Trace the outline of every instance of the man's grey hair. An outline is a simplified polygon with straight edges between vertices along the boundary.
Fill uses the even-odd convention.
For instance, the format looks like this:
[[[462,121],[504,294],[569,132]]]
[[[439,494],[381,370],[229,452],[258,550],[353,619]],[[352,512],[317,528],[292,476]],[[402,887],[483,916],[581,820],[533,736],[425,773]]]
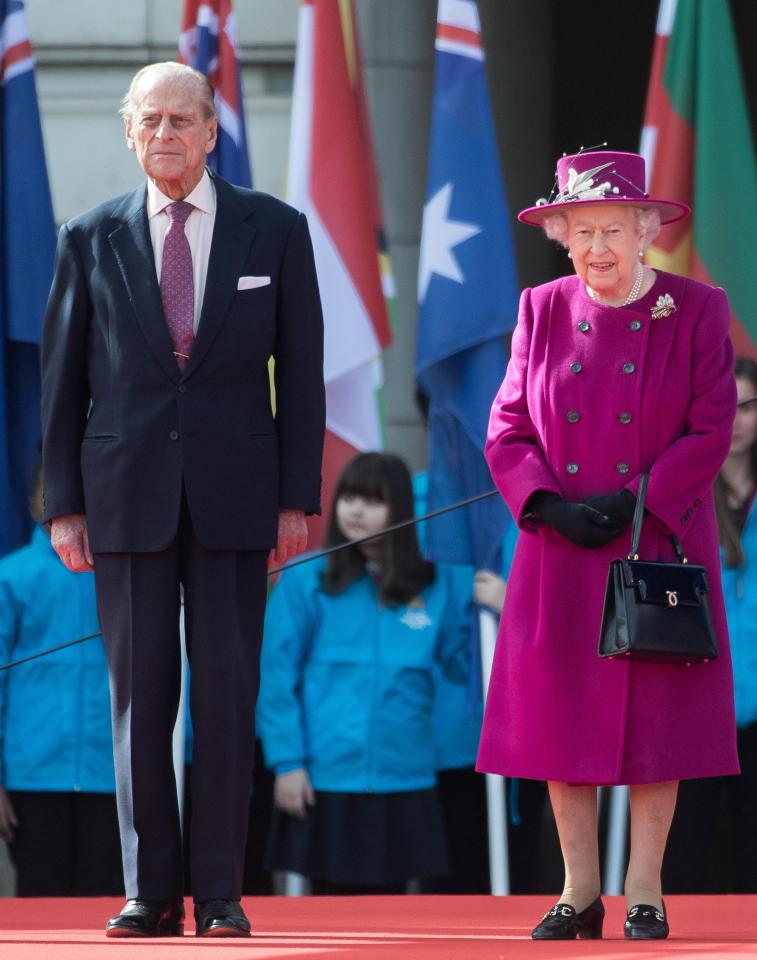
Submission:
[[[179,83],[192,83],[196,85],[198,97],[204,108],[206,121],[215,115],[214,90],[208,78],[201,72],[189,66],[172,61],[166,61],[149,64],[138,71],[134,76],[127,91],[122,100],[119,113],[123,119],[131,117],[138,106],[136,97],[139,87],[145,79],[150,78],[157,82],[164,80]]]

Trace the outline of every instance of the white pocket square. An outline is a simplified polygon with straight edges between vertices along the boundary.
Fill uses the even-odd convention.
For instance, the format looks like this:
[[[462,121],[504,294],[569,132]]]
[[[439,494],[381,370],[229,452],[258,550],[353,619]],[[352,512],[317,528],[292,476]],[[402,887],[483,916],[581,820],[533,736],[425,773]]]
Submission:
[[[237,290],[248,290],[268,285],[272,282],[270,276],[243,276],[238,279]]]

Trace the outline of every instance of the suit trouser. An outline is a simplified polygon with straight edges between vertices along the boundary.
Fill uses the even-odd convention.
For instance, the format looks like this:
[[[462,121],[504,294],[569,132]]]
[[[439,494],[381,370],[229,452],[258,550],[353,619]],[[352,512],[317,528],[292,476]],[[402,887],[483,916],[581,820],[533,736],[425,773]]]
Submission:
[[[190,707],[194,734],[192,792],[191,863],[192,890],[195,901],[217,898],[239,900],[241,892],[254,752],[254,713],[259,684],[260,647],[266,596],[266,551],[208,551],[197,539],[184,498],[177,535],[167,549],[152,553],[99,553],[94,556],[98,607],[109,665],[118,808],[126,898],[181,900],[183,893],[182,841],[172,754],[172,736],[180,694],[181,664],[179,625],[181,584],[184,590],[187,652],[191,666]]]

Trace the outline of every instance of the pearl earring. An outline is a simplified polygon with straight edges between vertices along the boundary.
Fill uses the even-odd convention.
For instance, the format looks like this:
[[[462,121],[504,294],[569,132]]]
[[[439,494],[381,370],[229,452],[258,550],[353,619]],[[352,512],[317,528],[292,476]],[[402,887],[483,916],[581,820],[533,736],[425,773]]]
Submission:
[[[567,253],[567,257],[570,259],[572,259],[572,254],[569,250]]]

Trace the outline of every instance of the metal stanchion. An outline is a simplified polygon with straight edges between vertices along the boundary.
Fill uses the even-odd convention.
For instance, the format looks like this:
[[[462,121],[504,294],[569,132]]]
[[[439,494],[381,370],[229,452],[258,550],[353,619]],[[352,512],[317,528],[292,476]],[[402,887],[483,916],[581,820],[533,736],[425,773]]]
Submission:
[[[283,874],[284,880],[284,896],[306,896],[308,893],[308,882],[306,878],[300,874],[292,872],[286,872]]]
[[[619,895],[623,893],[626,856],[626,842],[629,808],[629,786],[615,786],[610,788],[610,805],[608,823],[606,865],[603,892],[609,895]]]
[[[487,774],[486,779],[489,849],[490,879],[491,893],[498,896],[510,894],[510,887],[507,825],[507,806],[505,790],[505,779],[499,775]],[[483,691],[486,698],[490,678],[497,633],[498,622],[493,613],[487,610],[481,610],[479,616]]]
[[[176,784],[180,821],[183,828],[184,821],[184,786],[186,743],[186,706],[188,682],[188,662],[186,654],[185,621],[183,603],[180,614],[180,641],[182,661],[182,666],[180,696],[177,716],[174,728],[172,744],[174,769]]]

